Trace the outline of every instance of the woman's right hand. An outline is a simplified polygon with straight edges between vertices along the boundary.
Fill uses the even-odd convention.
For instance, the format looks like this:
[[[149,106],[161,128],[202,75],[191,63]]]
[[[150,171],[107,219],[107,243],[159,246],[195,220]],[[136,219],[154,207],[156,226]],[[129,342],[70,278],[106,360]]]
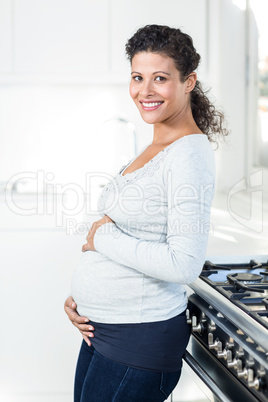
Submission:
[[[65,302],[64,307],[64,309],[69,319],[75,327],[77,327],[81,333],[83,337],[83,338],[88,345],[89,346],[91,346],[90,338],[94,337],[94,335],[91,331],[95,329],[92,325],[84,324],[89,322],[90,321],[87,317],[83,317],[78,314],[76,310],[77,306],[72,297],[73,296],[69,296]]]

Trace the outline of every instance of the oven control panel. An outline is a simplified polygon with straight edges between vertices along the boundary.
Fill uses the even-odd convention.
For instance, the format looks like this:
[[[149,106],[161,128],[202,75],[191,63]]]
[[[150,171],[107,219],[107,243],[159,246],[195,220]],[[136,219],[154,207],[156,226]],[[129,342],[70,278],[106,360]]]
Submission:
[[[267,340],[267,345],[259,345],[251,338],[240,329],[234,325],[231,320],[224,316],[196,294],[192,294],[189,298],[187,313],[187,321],[191,328],[192,333],[202,344],[228,371],[232,373],[241,384],[243,386],[250,390],[257,400],[264,401],[268,401],[268,337]]]

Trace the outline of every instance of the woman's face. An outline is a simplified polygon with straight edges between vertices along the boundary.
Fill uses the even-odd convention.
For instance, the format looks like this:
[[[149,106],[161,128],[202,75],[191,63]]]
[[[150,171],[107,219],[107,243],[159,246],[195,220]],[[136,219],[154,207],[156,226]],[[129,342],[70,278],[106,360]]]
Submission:
[[[189,89],[189,80],[186,80],[183,84],[180,80],[180,74],[176,67],[172,58],[157,53],[147,52],[140,52],[135,55],[132,60],[132,67],[130,87],[130,94],[140,112],[141,116],[145,122],[152,124],[173,122],[181,116],[190,107],[189,94],[192,88]],[[196,79],[195,73],[192,73],[195,79],[194,84]]]

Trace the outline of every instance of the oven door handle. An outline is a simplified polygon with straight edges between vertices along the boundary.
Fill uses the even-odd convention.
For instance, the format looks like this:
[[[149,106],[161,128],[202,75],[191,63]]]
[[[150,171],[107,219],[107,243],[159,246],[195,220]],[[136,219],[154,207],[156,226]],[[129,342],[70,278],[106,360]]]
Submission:
[[[227,397],[221,390],[215,382],[203,369],[199,364],[187,350],[186,350],[184,354],[183,358],[185,361],[190,367],[202,380],[217,398],[222,402],[232,402],[232,400]]]

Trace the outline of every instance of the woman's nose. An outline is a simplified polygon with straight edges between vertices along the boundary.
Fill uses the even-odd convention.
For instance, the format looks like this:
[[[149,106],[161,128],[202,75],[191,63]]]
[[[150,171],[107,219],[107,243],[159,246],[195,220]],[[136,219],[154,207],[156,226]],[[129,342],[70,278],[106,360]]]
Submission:
[[[141,91],[140,89],[140,94],[144,96],[145,97],[150,96],[148,95],[152,95],[154,94],[154,90],[152,81],[151,80],[145,81],[147,80],[144,80],[142,86]]]

